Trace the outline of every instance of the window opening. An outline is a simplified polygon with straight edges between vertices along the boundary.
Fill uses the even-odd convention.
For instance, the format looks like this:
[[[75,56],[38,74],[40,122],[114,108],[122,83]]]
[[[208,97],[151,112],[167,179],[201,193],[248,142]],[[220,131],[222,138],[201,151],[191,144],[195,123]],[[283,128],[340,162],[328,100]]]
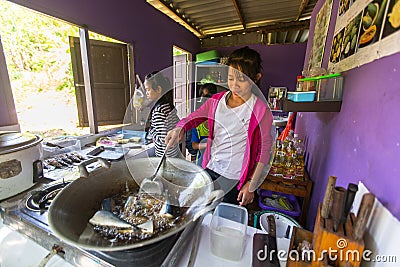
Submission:
[[[75,136],[89,134],[89,127],[78,127],[78,119],[77,104],[69,44],[69,36],[79,37],[79,28],[76,26],[7,1],[0,0],[0,33],[4,51],[16,109],[19,123],[22,132],[31,132],[47,137],[70,135]],[[88,32],[91,39],[124,44],[124,43],[111,38],[92,32]],[[98,128],[101,131],[116,127],[121,125],[102,125]]]

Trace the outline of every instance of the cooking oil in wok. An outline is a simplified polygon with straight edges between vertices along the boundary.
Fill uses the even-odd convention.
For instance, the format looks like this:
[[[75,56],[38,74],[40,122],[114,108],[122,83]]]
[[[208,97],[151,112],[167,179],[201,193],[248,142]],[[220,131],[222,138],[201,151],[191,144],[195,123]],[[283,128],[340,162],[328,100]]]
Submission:
[[[164,196],[156,196],[143,193],[137,193],[131,194],[126,193],[122,194],[118,194],[110,198],[103,200],[102,209],[106,206],[106,210],[100,210],[88,221],[93,225],[93,229],[111,242],[126,241],[139,241],[160,235],[163,232],[176,226],[183,220],[183,216],[175,216],[167,212],[169,210],[166,206],[167,200]]]

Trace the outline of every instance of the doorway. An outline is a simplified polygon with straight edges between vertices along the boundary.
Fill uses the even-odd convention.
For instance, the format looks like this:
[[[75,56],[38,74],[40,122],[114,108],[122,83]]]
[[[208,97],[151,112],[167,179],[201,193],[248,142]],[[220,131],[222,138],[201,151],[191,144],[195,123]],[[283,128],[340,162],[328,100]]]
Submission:
[[[194,90],[191,81],[193,76],[192,75],[193,71],[190,63],[192,58],[192,54],[187,51],[176,46],[173,46],[173,72],[174,104],[177,110],[178,117],[183,118],[189,115],[193,110],[192,100],[190,101],[193,97]],[[182,153],[186,159],[193,161],[193,156],[186,148],[189,142],[190,144],[191,135],[186,134],[185,143],[182,147]]]
[[[190,98],[191,100],[193,95],[192,93],[191,82],[190,84],[192,71],[190,65],[192,55],[187,51],[176,46],[173,46],[173,72],[174,104],[177,110],[177,113],[180,118],[186,117],[192,110],[190,103]]]

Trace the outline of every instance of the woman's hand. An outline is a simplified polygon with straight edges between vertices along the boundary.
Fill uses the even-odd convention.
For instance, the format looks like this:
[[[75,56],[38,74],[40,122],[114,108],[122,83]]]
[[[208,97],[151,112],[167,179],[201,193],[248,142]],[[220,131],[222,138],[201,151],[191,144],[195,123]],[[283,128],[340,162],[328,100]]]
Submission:
[[[253,202],[254,198],[254,192],[251,192],[249,191],[250,181],[247,181],[240,190],[237,200],[241,206],[244,206],[248,204]]]
[[[168,132],[165,138],[165,142],[167,146],[168,148],[177,144],[183,139],[184,131],[182,127],[177,127]]]

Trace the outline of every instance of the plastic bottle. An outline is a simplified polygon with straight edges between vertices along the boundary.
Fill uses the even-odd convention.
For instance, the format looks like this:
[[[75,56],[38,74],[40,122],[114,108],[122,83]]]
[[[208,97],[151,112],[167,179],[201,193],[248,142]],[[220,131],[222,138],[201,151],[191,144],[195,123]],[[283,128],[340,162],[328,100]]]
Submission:
[[[140,79],[140,78],[137,73],[136,76],[136,78],[139,84],[139,86],[138,87],[135,83],[135,90],[133,96],[132,103],[134,107],[134,108],[139,110],[142,108],[144,100],[145,100],[144,86]]]
[[[282,153],[282,143],[280,139],[276,140],[276,147],[273,160],[270,171],[271,175],[276,176],[282,175],[282,165],[281,161]]]
[[[292,139],[295,150],[299,139],[299,137],[297,133],[294,133],[293,135],[293,139]]]
[[[298,140],[295,147],[296,149],[296,164],[295,162],[296,167],[296,171],[295,175],[298,177],[304,177],[304,170],[305,162],[304,158],[306,149],[304,145],[303,140],[299,139]]]
[[[140,87],[135,86],[135,90],[134,92],[133,99],[132,103],[135,109],[141,109],[145,98],[144,95],[143,91],[140,88]]]
[[[286,144],[287,147],[287,143],[291,141],[293,141],[294,137],[294,132],[291,128],[291,130],[289,130],[289,132],[284,141]]]
[[[296,151],[295,149],[292,141],[288,141],[287,146],[285,150],[284,178],[288,179],[292,179],[295,177],[296,173]]]
[[[304,76],[299,75],[301,76],[297,76],[296,85],[296,91],[299,92],[303,91],[303,82],[298,80],[304,78]]]

